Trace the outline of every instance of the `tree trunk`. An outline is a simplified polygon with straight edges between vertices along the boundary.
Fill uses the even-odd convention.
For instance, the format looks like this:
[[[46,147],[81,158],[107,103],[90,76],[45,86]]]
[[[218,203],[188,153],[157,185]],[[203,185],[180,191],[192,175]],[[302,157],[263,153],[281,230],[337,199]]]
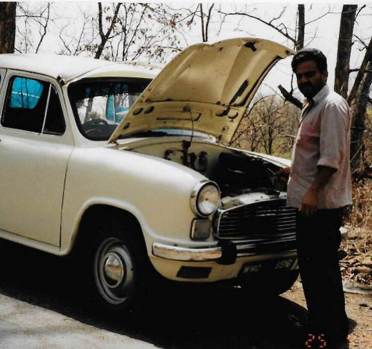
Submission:
[[[0,2],[0,53],[13,53],[14,51],[15,42],[16,20],[16,2]]]
[[[296,44],[295,46],[296,50],[299,50],[303,48],[304,47],[305,27],[305,9],[303,4],[299,4],[298,7],[298,28]]]
[[[370,59],[359,87],[356,97],[355,102],[352,107],[353,113],[353,121],[351,139],[351,164],[353,173],[363,171],[363,155],[364,151],[363,142],[363,137],[365,126],[365,120],[367,107],[369,100],[369,95],[371,87],[372,79],[372,59]]]
[[[305,27],[305,8],[303,4],[299,4],[298,6],[297,21],[297,27],[295,44],[295,50],[297,51],[303,48],[304,47]],[[295,97],[293,95],[293,88],[291,92],[287,91],[282,85],[279,85],[278,87],[282,94],[285,100],[291,103],[297,107],[301,109],[302,109],[303,105],[302,102]]]
[[[365,55],[363,59],[362,63],[359,69],[352,88],[348,97],[348,100],[349,104],[353,104],[354,100],[355,99],[360,85],[366,70],[369,61],[372,61],[372,36],[366,49]]]
[[[348,90],[349,70],[350,70],[349,64],[350,62],[351,49],[352,43],[353,31],[355,20],[356,13],[358,6],[356,5],[344,5],[342,11],[340,25],[338,44],[337,59],[336,67],[335,72],[335,83],[334,87],[335,91],[341,95],[345,98],[347,98]]]

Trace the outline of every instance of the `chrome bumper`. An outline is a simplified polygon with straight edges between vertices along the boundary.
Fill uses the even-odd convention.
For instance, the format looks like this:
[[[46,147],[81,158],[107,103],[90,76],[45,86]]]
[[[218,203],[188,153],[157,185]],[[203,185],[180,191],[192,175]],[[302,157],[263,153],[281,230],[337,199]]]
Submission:
[[[206,248],[191,248],[183,247],[168,245],[160,243],[155,242],[152,247],[152,251],[153,255],[163,258],[172,260],[185,261],[207,261],[220,259],[222,256],[222,247],[218,246]]]

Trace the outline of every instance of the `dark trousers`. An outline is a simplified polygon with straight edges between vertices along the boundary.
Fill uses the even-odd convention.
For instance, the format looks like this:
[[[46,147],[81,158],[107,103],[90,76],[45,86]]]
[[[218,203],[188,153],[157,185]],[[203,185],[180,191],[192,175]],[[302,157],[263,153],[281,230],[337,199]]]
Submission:
[[[298,211],[297,218],[297,238],[298,256],[301,279],[308,309],[310,330],[319,333],[327,334],[328,338],[336,341],[346,339],[348,332],[348,321],[345,309],[345,300],[342,285],[342,280],[339,266],[338,251],[340,244],[341,238],[339,229],[341,225],[344,209],[329,209],[319,210],[313,215],[307,218]]]

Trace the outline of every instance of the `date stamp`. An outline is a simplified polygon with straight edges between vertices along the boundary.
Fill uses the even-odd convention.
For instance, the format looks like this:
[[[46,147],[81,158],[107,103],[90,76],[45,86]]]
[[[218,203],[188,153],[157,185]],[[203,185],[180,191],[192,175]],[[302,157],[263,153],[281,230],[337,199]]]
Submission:
[[[315,334],[309,333],[307,338],[304,344],[305,348],[314,349],[323,349],[327,348],[327,342],[324,334]]]

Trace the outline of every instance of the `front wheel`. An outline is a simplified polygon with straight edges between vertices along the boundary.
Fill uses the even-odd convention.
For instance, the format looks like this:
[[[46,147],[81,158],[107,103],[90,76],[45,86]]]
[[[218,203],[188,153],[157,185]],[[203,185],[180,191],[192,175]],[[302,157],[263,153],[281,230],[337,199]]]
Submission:
[[[89,236],[91,237],[89,247],[83,255],[83,260],[84,273],[89,279],[86,284],[93,298],[94,305],[96,305],[112,314],[133,309],[138,307],[142,300],[152,279],[152,267],[147,255],[145,243],[138,225],[131,221],[120,215],[114,214],[107,217],[101,221],[97,221],[89,225]]]
[[[134,275],[137,271],[135,259],[130,250],[123,240],[115,237],[106,237],[99,243],[94,256],[94,282],[100,297],[111,307],[120,307],[131,302],[136,288],[136,278],[139,277]]]

